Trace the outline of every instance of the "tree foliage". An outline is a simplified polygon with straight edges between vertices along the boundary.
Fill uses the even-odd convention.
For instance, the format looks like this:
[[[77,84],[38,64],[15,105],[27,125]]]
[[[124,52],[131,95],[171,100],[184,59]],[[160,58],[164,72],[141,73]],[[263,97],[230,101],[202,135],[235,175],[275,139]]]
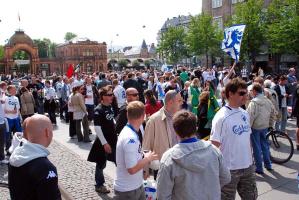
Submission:
[[[21,50],[17,51],[13,54],[13,59],[16,60],[26,60],[30,59],[30,58],[29,54],[25,51]]]
[[[4,58],[4,46],[0,45],[0,60]]]
[[[299,5],[298,1],[294,0],[288,0],[284,1],[278,0],[273,0],[268,8],[266,18],[266,29],[265,33],[269,47],[271,53],[277,54],[288,53],[294,53],[298,55],[299,53],[298,42],[299,44],[299,14],[298,16],[299,9]]]
[[[132,67],[137,68],[141,67],[140,66],[140,63],[137,59],[132,62]]]
[[[123,68],[127,67],[128,63],[129,62],[125,59],[121,59],[118,61],[118,65],[122,68]]]
[[[260,46],[264,43],[265,39],[264,30],[265,32],[265,22],[264,18],[265,14],[263,10],[263,6],[264,0],[249,0],[244,2],[237,5],[236,4],[235,15],[233,15],[231,20],[228,24],[246,24],[246,28],[243,37],[241,49],[241,57],[244,57],[244,53],[251,59],[253,63],[255,63],[255,59],[257,55],[260,51]]]
[[[41,39],[43,40],[39,39],[34,39],[33,41],[36,46],[37,44],[38,49],[38,53],[40,58],[48,58],[55,57],[55,49],[57,46],[57,44],[51,42],[51,40],[46,38]]]
[[[169,63],[173,64],[177,64],[179,60],[183,58],[188,55],[187,48],[185,44],[185,40],[186,34],[183,27],[170,27],[166,32],[162,34],[161,41],[159,45],[157,50],[162,56],[166,58]]]
[[[69,41],[75,38],[76,37],[78,36],[76,34],[71,32],[68,32],[66,33],[64,38],[65,42]]]
[[[187,46],[188,44],[189,51],[193,53],[193,55],[205,55],[208,63],[208,56],[212,54],[216,55],[220,54],[220,47],[222,36],[222,31],[218,29],[218,28],[213,22],[213,20],[211,16],[204,13],[203,14],[192,17],[192,18],[191,22],[189,26],[189,30],[187,34],[186,40]]]

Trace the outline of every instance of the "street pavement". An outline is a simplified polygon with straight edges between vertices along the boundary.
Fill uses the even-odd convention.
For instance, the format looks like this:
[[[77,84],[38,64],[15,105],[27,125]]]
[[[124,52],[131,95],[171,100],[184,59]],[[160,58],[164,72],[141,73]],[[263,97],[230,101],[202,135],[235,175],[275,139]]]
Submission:
[[[65,199],[113,199],[113,193],[106,195],[100,195],[94,191],[94,174],[95,164],[86,161],[92,143],[78,143],[76,139],[70,139],[68,135],[68,124],[66,124],[57,119],[58,123],[58,127],[54,131],[54,140],[49,148],[51,154],[49,158],[57,167],[59,179],[59,184]],[[279,200],[283,199],[288,200],[299,200],[299,192],[297,178],[299,167],[299,153],[296,149],[292,158],[288,163],[281,165],[273,164],[273,171],[269,172],[265,170],[265,175],[262,176],[258,175],[256,177],[259,196],[258,199],[265,200]],[[115,177],[115,165],[109,161],[105,170],[106,185],[113,191],[113,180]],[[288,121],[288,134],[295,142],[295,121]],[[7,165],[0,165],[0,181],[7,181]],[[0,200],[9,199],[8,189],[0,186]],[[90,136],[93,141],[96,135],[94,133]],[[238,195],[236,199],[241,199]],[[92,131],[94,132],[93,127],[91,127]]]

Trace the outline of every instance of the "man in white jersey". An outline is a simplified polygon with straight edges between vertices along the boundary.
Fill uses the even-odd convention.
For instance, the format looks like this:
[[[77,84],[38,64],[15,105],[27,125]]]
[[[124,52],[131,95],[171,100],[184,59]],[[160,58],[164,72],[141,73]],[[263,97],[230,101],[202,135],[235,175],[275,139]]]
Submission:
[[[115,79],[112,81],[113,87],[114,85],[114,89],[113,91],[114,95],[117,100],[118,106],[118,108],[120,108],[124,105],[126,104],[126,91],[121,85],[120,86],[118,81],[119,80]]]
[[[228,167],[231,173],[231,182],[223,187],[221,190],[221,200],[230,200],[235,199],[236,191],[237,191],[242,199],[251,200],[257,199],[257,192],[255,176],[255,170],[253,166],[252,151],[250,140],[251,131],[249,113],[240,107],[245,104],[247,99],[247,86],[245,82],[239,78],[233,78],[225,87],[225,94],[229,103],[221,108],[216,114],[212,122],[211,136],[210,139],[215,146],[219,147],[223,155],[224,164]]]
[[[144,120],[145,114],[145,108],[143,103],[139,101],[134,101],[129,103],[127,107],[127,111],[128,123],[123,129],[120,134],[117,142],[116,153],[116,162],[117,166],[116,173],[116,177],[114,183],[115,196],[115,200],[121,200],[125,199],[136,200],[145,200],[145,194],[143,186],[143,168],[153,160],[158,160],[158,155],[153,152],[149,152],[144,154],[144,158],[142,158],[141,143],[138,136],[138,132],[140,127]]]

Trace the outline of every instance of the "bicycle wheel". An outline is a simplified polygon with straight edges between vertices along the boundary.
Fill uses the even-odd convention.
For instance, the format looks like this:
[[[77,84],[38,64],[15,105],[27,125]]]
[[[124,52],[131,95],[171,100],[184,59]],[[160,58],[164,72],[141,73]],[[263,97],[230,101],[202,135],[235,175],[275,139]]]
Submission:
[[[267,138],[269,142],[270,152],[270,156],[271,160],[273,163],[282,164],[287,162],[292,158],[294,150],[293,143],[289,136],[285,133],[280,131],[277,131],[273,130],[267,134]]]

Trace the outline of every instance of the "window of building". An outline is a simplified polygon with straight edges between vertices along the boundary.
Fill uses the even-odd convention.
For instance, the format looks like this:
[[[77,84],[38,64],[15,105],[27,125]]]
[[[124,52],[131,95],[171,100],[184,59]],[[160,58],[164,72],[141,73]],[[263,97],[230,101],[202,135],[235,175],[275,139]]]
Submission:
[[[222,0],[212,0],[212,8],[217,8],[222,6]]]
[[[214,17],[213,20],[214,24],[221,30],[223,30],[223,21],[222,16],[217,16],[219,17]]]

